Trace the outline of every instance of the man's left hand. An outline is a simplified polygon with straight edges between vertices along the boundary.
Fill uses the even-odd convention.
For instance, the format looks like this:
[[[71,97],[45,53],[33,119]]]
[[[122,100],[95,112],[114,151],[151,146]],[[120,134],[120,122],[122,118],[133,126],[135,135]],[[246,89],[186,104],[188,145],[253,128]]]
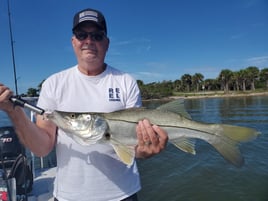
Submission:
[[[158,126],[157,125],[153,125],[146,119],[139,121],[137,126],[136,129],[137,134],[138,144],[136,147],[136,158],[147,158],[159,153],[165,148],[168,140],[168,136],[166,132]]]

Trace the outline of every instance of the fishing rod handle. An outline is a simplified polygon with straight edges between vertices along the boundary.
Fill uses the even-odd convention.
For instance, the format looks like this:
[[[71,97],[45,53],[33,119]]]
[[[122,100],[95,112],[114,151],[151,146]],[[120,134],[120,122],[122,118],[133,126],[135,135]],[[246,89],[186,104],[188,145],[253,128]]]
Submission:
[[[45,110],[29,103],[25,100],[22,99],[22,98],[14,96],[13,95],[10,99],[10,101],[15,105],[13,106],[18,106],[26,108],[38,114],[42,115],[45,111]]]

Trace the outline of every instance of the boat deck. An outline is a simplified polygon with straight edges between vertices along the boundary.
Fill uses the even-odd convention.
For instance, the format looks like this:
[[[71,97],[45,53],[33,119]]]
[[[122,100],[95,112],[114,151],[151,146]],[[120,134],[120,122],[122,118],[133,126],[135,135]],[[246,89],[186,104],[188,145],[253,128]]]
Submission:
[[[36,170],[35,172],[35,176],[34,181],[33,188],[32,192],[28,195],[28,201],[54,201],[53,195],[53,185],[56,171],[56,167],[52,167],[54,168]]]

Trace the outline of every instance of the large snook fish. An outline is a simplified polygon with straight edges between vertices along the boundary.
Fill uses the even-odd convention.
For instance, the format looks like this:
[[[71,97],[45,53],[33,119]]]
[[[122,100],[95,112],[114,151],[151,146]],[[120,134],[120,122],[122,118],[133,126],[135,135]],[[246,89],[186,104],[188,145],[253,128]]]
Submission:
[[[153,124],[157,125],[164,129],[168,134],[170,142],[183,151],[190,153],[195,154],[194,139],[200,139],[205,141],[212,145],[226,160],[239,167],[243,165],[244,160],[237,145],[241,142],[245,142],[253,139],[258,136],[259,132],[251,128],[222,124],[211,124],[198,122],[191,120],[190,116],[184,109],[183,101],[179,99],[163,105],[155,109],[135,108],[107,113],[79,113],[55,111],[49,113],[45,113],[45,118],[54,122],[60,128],[82,145],[90,145],[96,143],[110,143],[114,149],[121,161],[128,165],[132,164],[135,154],[135,146],[137,145],[136,126],[138,121],[146,118]]]

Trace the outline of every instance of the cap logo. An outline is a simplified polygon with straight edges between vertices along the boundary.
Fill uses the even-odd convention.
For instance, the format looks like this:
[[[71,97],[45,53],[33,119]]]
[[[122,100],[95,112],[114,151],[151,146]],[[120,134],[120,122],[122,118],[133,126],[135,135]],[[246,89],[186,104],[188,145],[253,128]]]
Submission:
[[[98,14],[96,12],[92,11],[85,11],[79,14],[79,23],[84,21],[89,20],[93,21],[98,22]]]

